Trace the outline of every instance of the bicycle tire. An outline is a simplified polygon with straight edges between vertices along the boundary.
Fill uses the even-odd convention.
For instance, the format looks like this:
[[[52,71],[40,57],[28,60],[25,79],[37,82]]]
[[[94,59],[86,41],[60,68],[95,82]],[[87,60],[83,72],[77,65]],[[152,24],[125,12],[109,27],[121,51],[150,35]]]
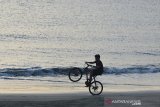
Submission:
[[[97,81],[93,81],[90,85],[89,88],[89,92],[93,95],[100,95],[102,93],[103,89],[103,84],[101,82]],[[100,88],[100,92],[96,93],[92,92],[92,88],[95,88],[95,83],[100,85],[101,89]]]
[[[82,76],[82,72],[80,68],[72,68],[69,72],[68,76],[71,81],[74,82],[79,82],[77,81],[81,80]],[[73,77],[78,77],[75,79],[73,79]]]

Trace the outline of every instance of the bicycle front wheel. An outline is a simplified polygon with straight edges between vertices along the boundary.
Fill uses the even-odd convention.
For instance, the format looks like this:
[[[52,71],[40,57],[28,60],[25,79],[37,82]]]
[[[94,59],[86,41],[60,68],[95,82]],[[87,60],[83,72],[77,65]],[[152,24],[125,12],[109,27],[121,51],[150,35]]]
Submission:
[[[100,95],[101,94],[103,90],[103,86],[101,82],[97,81],[93,81],[89,87],[89,92],[93,95]]]
[[[69,75],[68,75],[70,80],[73,82],[78,82],[82,77],[82,72],[80,68],[74,68],[69,71]]]

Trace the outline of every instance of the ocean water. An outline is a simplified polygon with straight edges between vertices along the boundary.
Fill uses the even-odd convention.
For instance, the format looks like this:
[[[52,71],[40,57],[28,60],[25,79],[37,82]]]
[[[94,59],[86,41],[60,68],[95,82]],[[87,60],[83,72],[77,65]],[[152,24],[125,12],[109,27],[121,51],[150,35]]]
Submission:
[[[83,67],[85,61],[94,61],[94,55],[98,53],[101,55],[101,59],[104,64],[106,73],[110,74],[133,73],[154,73],[160,72],[160,4],[160,0],[86,0],[0,0],[0,73],[1,76],[21,76],[48,75],[63,71],[64,68],[68,68],[72,66]]]
[[[101,59],[104,65],[104,75],[97,77],[97,80],[102,82],[104,87],[104,91],[125,91],[148,90],[160,90],[160,13],[160,0],[0,0],[0,85],[0,93],[22,93],[30,92],[37,93],[56,92],[58,89],[60,93],[68,90],[67,92],[74,91],[88,91],[88,89],[84,88],[85,76],[83,76],[82,80],[77,83],[72,83],[67,76],[70,69],[75,66],[83,69],[85,61],[94,61],[94,55],[98,53],[101,55]]]

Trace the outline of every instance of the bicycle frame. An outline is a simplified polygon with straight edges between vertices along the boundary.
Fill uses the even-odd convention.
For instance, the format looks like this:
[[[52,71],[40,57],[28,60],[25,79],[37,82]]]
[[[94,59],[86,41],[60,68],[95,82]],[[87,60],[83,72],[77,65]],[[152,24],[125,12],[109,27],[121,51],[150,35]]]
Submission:
[[[88,81],[89,79],[88,75],[91,70],[89,70],[89,67],[92,67],[92,65],[87,64],[87,68],[86,66],[83,70],[85,72],[86,76],[86,80]],[[91,78],[94,78],[92,80],[96,81],[95,77],[97,76]],[[95,85],[96,85],[96,84],[95,83]]]
[[[84,72],[86,76],[86,80],[88,81],[89,77],[88,78],[89,68],[88,70],[89,66],[88,64],[87,67],[83,68],[83,72]]]

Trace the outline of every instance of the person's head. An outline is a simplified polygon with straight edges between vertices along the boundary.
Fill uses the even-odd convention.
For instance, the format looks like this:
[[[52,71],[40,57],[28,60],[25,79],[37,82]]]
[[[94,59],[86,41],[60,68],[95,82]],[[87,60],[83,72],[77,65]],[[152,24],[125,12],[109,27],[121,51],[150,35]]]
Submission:
[[[96,60],[100,60],[100,55],[98,54],[95,55],[95,60],[98,61]]]

